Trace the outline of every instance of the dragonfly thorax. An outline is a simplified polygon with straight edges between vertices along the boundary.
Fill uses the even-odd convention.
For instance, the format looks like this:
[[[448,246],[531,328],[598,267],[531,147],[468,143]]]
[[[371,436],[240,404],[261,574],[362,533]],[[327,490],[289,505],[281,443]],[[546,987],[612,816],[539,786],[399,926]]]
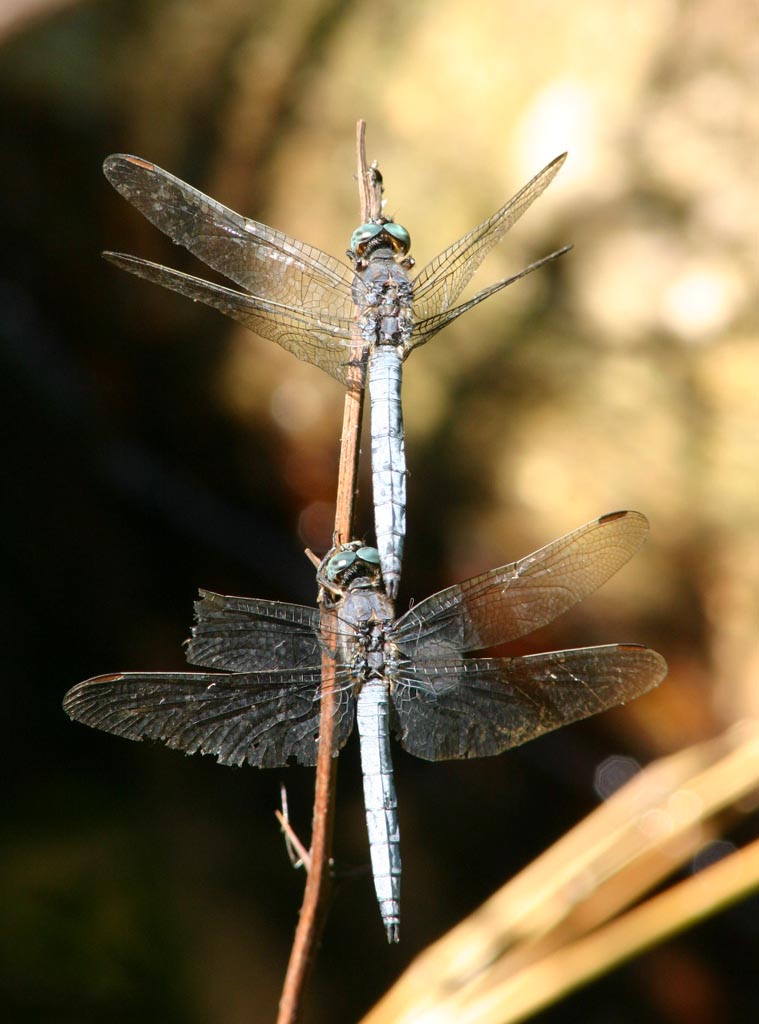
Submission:
[[[413,290],[405,269],[390,258],[383,258],[380,253],[375,253],[363,270],[357,271],[357,278],[353,290],[354,300],[362,310],[359,321],[362,338],[371,345],[385,345],[405,347],[410,340],[413,328]]]
[[[339,614],[342,630],[341,640],[343,661],[348,665],[356,683],[362,684],[369,680],[383,677],[387,671],[386,658],[387,636],[394,619],[393,603],[378,586],[372,589],[350,589],[342,600]]]

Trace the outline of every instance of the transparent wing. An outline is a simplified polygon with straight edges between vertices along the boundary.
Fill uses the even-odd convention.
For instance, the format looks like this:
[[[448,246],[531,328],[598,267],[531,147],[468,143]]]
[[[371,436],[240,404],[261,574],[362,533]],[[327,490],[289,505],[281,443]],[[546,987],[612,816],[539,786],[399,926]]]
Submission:
[[[566,154],[562,154],[551,162],[501,208],[488,219],[465,235],[442,252],[423,268],[413,281],[415,320],[426,320],[450,308],[490,251],[551,182],[566,159]]]
[[[294,761],[307,766],[316,764],[320,708],[320,672],[315,670],[283,670],[267,672],[234,674],[198,673],[126,673],[100,676],[78,684],[65,695],[63,707],[73,720],[133,740],[152,739],[188,753],[213,754],[221,764],[278,767]],[[335,738],[335,753],[344,745],[353,727],[354,701],[349,685],[340,689],[336,709],[338,720]]]
[[[106,252],[104,257],[122,269],[219,310],[261,336],[273,341],[302,360],[322,369],[342,383],[346,381],[350,348],[349,341],[352,321],[330,321],[326,315],[321,317],[284,306],[277,306],[263,300],[139,258],[121,254]]]
[[[408,347],[409,351],[426,343],[444,327],[487,298],[500,291],[569,251],[573,246],[566,246],[532,263],[518,273],[481,291],[468,301],[452,309],[447,309],[426,319],[414,322],[412,336]]]
[[[458,759],[494,755],[557,728],[636,698],[659,684],[667,673],[666,661],[656,652],[639,645],[609,645],[505,659],[482,659],[430,662],[405,667],[391,691],[395,714],[393,726],[403,747],[411,754],[427,760]]]
[[[515,639],[549,623],[595,590],[618,570],[641,546],[649,529],[646,518],[637,512],[615,512],[592,521],[517,562],[495,569],[439,592],[415,605],[398,620],[392,630],[392,637],[405,655],[413,659],[442,658],[489,647]]]
[[[138,157],[116,154],[108,157],[104,163],[104,172],[109,182],[149,220],[175,242],[182,245],[210,266],[255,295],[274,303],[286,305],[311,313],[349,319],[352,315],[351,287],[354,279],[353,271],[328,254],[267,226],[239,215],[159,167]]]
[[[200,590],[201,599],[195,602],[196,623],[186,649],[186,657],[191,664],[234,672],[244,672],[277,669],[308,669],[319,672],[321,663],[321,647],[319,639],[319,613],[317,609],[291,604],[217,594]]]

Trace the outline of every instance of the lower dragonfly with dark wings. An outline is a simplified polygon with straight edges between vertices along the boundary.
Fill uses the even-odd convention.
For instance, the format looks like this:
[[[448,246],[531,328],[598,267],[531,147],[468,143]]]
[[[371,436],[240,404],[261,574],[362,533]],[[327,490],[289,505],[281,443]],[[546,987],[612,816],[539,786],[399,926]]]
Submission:
[[[327,647],[334,658],[337,689],[335,755],[346,742],[357,718],[368,830],[376,893],[389,942],[399,938],[401,869],[397,808],[389,739],[392,731],[407,752],[430,761],[496,755],[553,729],[623,703],[650,690],[664,678],[667,664],[657,652],[636,644],[616,644],[515,657],[465,658],[464,654],[511,641],[545,625],[598,588],[638,550],[647,533],[647,520],[638,512],[616,512],[585,525],[526,557],[438,592],[395,619],[392,604],[382,588],[378,551],[356,541],[335,550],[322,562],[318,577],[336,624]],[[186,657],[190,663],[222,671],[209,673],[121,673],[97,677],[74,686],[64,698],[64,708],[73,719],[131,739],[154,739],[181,750],[214,754],[221,764],[275,767],[294,762],[314,766],[318,748],[323,637],[317,608],[202,592]]]

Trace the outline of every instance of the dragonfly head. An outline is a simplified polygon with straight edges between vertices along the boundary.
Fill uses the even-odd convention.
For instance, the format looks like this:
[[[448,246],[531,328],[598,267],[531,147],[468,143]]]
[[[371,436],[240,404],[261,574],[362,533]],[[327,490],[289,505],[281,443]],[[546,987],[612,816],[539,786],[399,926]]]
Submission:
[[[390,248],[395,256],[406,257],[409,251],[411,243],[409,232],[401,225],[387,218],[366,223],[359,226],[352,234],[349,252],[356,261],[365,261],[372,253],[381,248]]]
[[[349,587],[378,587],[381,578],[380,561],[377,549],[365,545],[359,541],[352,541],[327,555],[320,567],[319,574],[329,589],[343,590]]]

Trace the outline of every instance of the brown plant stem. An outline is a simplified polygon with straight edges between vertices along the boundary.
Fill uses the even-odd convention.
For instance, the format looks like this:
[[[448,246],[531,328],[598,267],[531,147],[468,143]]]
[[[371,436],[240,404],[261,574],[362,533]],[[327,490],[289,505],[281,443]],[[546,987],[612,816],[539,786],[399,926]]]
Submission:
[[[305,992],[314,963],[316,950],[325,922],[330,883],[330,858],[332,843],[337,765],[337,758],[333,756],[335,720],[335,661],[331,646],[335,632],[335,616],[332,610],[321,605],[322,650],[322,691],[310,862],[301,909],[279,1006],[277,1024],[294,1024],[301,1019]],[[356,322],[352,339],[341,443],[333,546],[351,540],[356,496],[360,436],[366,368],[365,347]],[[362,223],[380,215],[381,179],[375,167],[367,167],[365,153],[365,122],[361,119],[357,125],[357,150],[358,180]]]

